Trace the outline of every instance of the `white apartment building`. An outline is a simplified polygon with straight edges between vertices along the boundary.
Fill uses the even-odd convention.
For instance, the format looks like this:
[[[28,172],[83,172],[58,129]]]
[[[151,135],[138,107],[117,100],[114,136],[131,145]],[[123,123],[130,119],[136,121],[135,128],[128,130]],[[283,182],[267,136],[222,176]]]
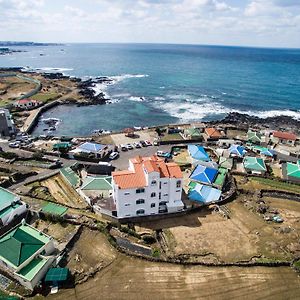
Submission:
[[[122,171],[117,171],[112,173],[112,177],[113,197],[116,208],[118,218],[123,218],[157,214],[162,213],[173,213],[183,210],[184,205],[181,199],[182,195],[183,176],[179,166],[175,163],[165,163],[164,160],[156,156],[148,157],[141,157],[139,156],[129,160],[129,166],[128,170]]]

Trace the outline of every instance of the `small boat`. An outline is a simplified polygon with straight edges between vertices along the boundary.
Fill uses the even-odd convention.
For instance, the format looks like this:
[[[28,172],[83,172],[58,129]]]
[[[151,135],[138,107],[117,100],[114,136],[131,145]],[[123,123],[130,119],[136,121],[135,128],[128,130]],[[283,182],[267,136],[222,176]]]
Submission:
[[[49,126],[48,132],[56,131],[56,127],[52,126],[50,128]]]

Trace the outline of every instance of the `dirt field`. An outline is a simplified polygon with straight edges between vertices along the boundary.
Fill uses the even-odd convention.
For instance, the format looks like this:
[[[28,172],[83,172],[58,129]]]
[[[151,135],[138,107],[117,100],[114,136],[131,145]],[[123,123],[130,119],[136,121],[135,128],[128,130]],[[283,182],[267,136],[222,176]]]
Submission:
[[[76,229],[76,226],[69,224],[65,223],[67,224],[62,225],[59,223],[53,223],[49,222],[39,219],[33,225],[34,227],[52,237],[57,241],[61,243],[68,241],[71,236]]]
[[[16,77],[6,77],[0,79],[0,90],[7,90],[7,93],[0,96],[0,105],[2,106],[9,103],[16,98],[34,89],[35,88],[35,84]]]
[[[87,206],[85,202],[69,184],[65,182],[65,181],[59,174],[55,176],[41,182],[41,185],[47,187],[49,190],[51,194],[56,200],[59,203],[64,205],[65,204],[71,206],[75,208],[84,208]]]
[[[88,272],[99,266],[104,267],[113,261],[116,257],[117,253],[115,249],[109,244],[105,235],[97,231],[92,231],[88,229],[84,229],[80,236],[79,240],[75,244],[73,248],[68,257],[68,261],[67,266],[73,274],[75,273],[79,273],[78,277],[82,276],[82,273]]]
[[[161,299],[223,299],[299,299],[300,295],[300,277],[288,267],[272,268],[255,267],[251,268],[211,268],[199,266],[184,267],[179,265],[153,263],[126,257],[120,254],[118,258],[112,265],[100,272],[92,279],[83,284],[79,285],[74,289],[62,290],[56,295],[49,296],[49,299],[83,299],[87,300],[102,299],[118,299],[116,300],[128,299],[132,300],[137,299],[152,300]]]

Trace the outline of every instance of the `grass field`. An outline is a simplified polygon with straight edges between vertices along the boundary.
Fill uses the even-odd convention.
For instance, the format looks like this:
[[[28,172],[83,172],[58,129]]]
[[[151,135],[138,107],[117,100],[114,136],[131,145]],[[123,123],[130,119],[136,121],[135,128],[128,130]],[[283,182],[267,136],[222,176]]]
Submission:
[[[292,192],[296,193],[300,193],[300,185],[292,184],[275,180],[267,179],[265,178],[254,177],[250,178],[250,185],[252,181],[254,184],[257,183],[261,186],[261,189],[274,189],[284,191]]]
[[[31,97],[32,99],[43,102],[46,102],[57,99],[60,95],[57,93],[39,93]]]

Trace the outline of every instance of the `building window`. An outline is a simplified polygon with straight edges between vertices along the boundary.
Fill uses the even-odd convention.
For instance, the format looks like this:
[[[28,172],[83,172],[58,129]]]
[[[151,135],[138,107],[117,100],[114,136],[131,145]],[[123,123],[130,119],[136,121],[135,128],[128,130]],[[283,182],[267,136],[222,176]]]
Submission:
[[[151,208],[153,208],[157,205],[155,203],[151,203]]]
[[[159,189],[161,189],[161,181],[159,184]]]
[[[153,180],[151,183],[152,187],[154,184],[155,186],[157,182],[155,181],[157,180]]]
[[[138,188],[140,189],[136,189],[136,193],[144,193],[145,191],[145,189],[143,188]]]
[[[136,215],[144,215],[145,214],[145,210],[144,209],[140,209],[136,211]]]
[[[123,206],[131,206],[129,205],[131,204],[127,203]]]
[[[128,217],[132,216],[129,214],[124,215],[127,217]]]
[[[176,190],[176,192],[181,192],[181,190]]]
[[[143,199],[138,199],[137,201],[136,199],[136,204],[139,205],[140,204],[144,204],[145,202],[145,200]]]
[[[156,197],[156,193],[154,192],[152,192],[151,195],[151,197]]]
[[[131,195],[129,194],[131,193],[128,192],[124,193],[124,195]]]
[[[176,188],[180,188],[181,186],[181,181],[179,179],[176,183]]]
[[[164,185],[168,184],[168,182],[164,182]]]
[[[161,193],[159,193],[159,201],[161,198]]]
[[[164,194],[163,196],[168,196],[168,194]]]

